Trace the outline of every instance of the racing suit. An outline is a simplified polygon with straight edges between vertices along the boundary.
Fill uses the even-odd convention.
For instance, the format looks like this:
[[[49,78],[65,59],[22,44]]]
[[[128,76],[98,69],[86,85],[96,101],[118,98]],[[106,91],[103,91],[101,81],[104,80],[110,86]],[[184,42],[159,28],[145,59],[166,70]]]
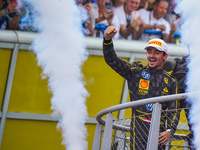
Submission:
[[[112,39],[110,40],[104,40],[103,45],[103,51],[105,60],[108,65],[119,74],[128,81],[128,87],[131,101],[136,101],[142,99],[154,97],[159,96],[163,96],[171,94],[177,94],[177,83],[175,79],[162,69],[156,69],[150,68],[147,64],[147,66],[142,65],[141,62],[136,62],[130,63],[126,62],[119,58],[117,56],[114,50]],[[148,104],[148,105],[136,107],[137,108],[132,108],[132,115],[134,118],[131,122],[131,126],[135,132],[130,134],[135,136],[131,138],[131,142],[134,139],[135,150],[145,150],[148,137],[148,135],[153,104]],[[162,117],[161,122],[160,133],[168,129],[173,129],[170,131],[175,131],[178,123],[179,116],[177,112],[178,101],[172,101],[170,102],[165,102],[161,103],[162,105],[162,110],[171,109],[175,110],[171,113],[165,113],[167,112],[161,114]],[[134,117],[135,116],[140,116],[138,117]],[[165,123],[166,121],[167,119],[167,123]]]

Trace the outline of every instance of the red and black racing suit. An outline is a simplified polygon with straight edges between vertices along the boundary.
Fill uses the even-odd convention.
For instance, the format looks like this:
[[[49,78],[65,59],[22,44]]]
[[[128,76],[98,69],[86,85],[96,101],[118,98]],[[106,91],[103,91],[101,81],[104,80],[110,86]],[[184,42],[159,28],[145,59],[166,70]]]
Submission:
[[[128,87],[131,101],[136,101],[142,99],[154,97],[159,96],[163,96],[177,93],[177,83],[175,79],[165,71],[161,69],[153,69],[148,66],[141,65],[141,62],[136,62],[130,63],[126,62],[119,58],[117,56],[114,50],[112,40],[104,40],[103,45],[103,51],[105,60],[108,65],[124,78],[128,81]],[[131,126],[134,127],[135,134],[131,133],[133,135],[135,135],[131,140],[135,139],[135,150],[145,150],[148,137],[148,134],[150,125],[150,121],[144,121],[146,120],[150,120],[152,111],[152,107],[148,107],[150,105],[140,106],[133,109],[133,116],[141,116],[145,115],[145,117],[135,117],[134,121],[132,121]],[[162,110],[166,110],[168,108],[169,110],[173,109],[175,110],[171,113],[164,113],[161,114],[162,118],[161,121],[165,123],[167,119],[167,125],[161,125],[160,132],[166,131],[166,129],[172,129],[172,131],[176,131],[177,123],[178,125],[179,114],[177,113],[178,101],[173,101],[169,102],[165,102],[161,103],[162,105]],[[133,148],[131,145],[131,149]]]

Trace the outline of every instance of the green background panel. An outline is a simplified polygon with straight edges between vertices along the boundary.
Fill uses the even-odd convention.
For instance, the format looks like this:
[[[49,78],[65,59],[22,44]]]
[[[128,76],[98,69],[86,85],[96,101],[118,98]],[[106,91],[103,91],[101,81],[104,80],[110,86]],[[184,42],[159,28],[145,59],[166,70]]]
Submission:
[[[20,120],[7,119],[3,137],[2,146],[1,150],[65,150],[65,146],[61,145],[62,139],[60,130],[57,130],[56,125],[57,127],[57,122],[40,121]],[[88,146],[88,150],[92,150],[92,146],[96,127],[96,125],[92,124],[86,124],[87,130],[88,131],[87,136]]]
[[[0,108],[2,107],[2,103],[4,95],[5,89],[6,79],[7,81],[8,69],[9,65],[12,51],[11,50],[1,49],[0,50],[0,58],[1,62],[0,69]]]
[[[17,59],[15,72],[14,76],[12,89],[11,93],[10,102],[8,109],[8,111],[16,112],[37,113],[49,114],[53,111],[50,109],[51,105],[50,103],[51,95],[48,91],[47,83],[48,85],[47,79],[42,80],[41,77],[42,70],[41,68],[37,66],[36,55],[33,53],[29,51],[19,51]]]

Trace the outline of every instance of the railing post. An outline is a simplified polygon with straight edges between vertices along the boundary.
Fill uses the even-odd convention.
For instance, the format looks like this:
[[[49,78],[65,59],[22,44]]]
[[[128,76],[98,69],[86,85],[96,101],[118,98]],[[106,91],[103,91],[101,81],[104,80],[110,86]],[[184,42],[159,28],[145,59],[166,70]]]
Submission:
[[[95,137],[94,138],[92,150],[100,150],[101,137],[102,125],[98,123],[96,126]]]
[[[118,143],[117,150],[125,150],[126,140],[126,133],[122,132],[121,133],[119,137]]]
[[[160,103],[156,103],[155,105],[154,103],[154,107],[153,109],[151,121],[149,134],[148,139],[147,146],[147,150],[157,150],[158,148],[158,143],[159,133],[160,125],[161,109],[161,105]]]
[[[19,49],[19,45],[20,44],[16,43],[14,48],[12,52],[10,66],[9,70],[8,77],[5,90],[5,95],[3,100],[2,115],[0,123],[0,149],[1,149],[3,137],[6,120],[6,117],[8,109],[10,98],[11,91],[14,77],[15,69],[17,58],[18,53]]]
[[[101,150],[109,150],[111,146],[112,129],[113,123],[113,115],[112,113],[108,113],[107,116],[105,126],[103,137],[102,147]]]
[[[184,146],[183,150],[188,150],[190,148],[186,148],[189,146],[188,141],[184,140],[184,145],[182,146]]]

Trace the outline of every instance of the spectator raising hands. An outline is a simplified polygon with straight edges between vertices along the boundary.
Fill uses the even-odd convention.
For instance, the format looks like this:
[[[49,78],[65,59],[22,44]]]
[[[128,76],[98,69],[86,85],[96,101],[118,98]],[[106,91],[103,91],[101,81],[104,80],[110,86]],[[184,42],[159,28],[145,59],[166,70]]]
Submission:
[[[143,23],[142,19],[140,18],[140,14],[137,10],[139,6],[140,2],[140,0],[126,0],[124,4],[124,6],[119,7],[114,10],[115,14],[117,15],[118,19],[120,22],[120,34],[122,39],[126,39],[130,40],[137,39],[141,36]]]
[[[140,14],[137,10],[139,6],[140,2],[140,0],[126,0],[124,6],[119,7],[114,10],[115,14],[117,15],[118,19],[120,22],[120,32],[121,38],[127,39],[129,40],[138,39],[140,36],[142,32],[143,21],[142,20],[140,16]]]
[[[94,29],[93,20],[93,16],[91,2],[84,4],[83,2],[83,6],[87,11],[89,18],[85,27],[87,29],[88,29],[89,32],[87,36],[93,36],[94,34]]]
[[[169,35],[174,33],[171,33],[170,34],[170,30],[171,30],[169,22],[166,20],[164,18],[168,10],[169,4],[167,0],[157,0],[154,4],[152,12],[145,9],[140,9],[141,17],[145,23],[144,29],[147,30],[154,30],[162,33],[162,35],[150,34],[143,34],[140,39],[140,40],[145,41],[149,41],[150,39],[157,38],[162,38],[165,42],[169,42],[172,40],[168,39],[171,37]],[[171,31],[173,32],[173,30]]]
[[[10,1],[4,0],[0,0],[0,6],[1,10],[0,15],[1,19],[0,24],[0,29],[11,29],[13,30],[17,28],[19,24],[20,14],[19,16],[20,12],[21,8],[22,8],[22,4],[17,0],[8,0]]]
[[[119,26],[120,28],[119,22],[117,17],[114,13],[113,10],[113,6],[112,1],[108,0],[97,0],[97,4],[95,3],[92,5],[93,11],[95,18],[95,25],[97,25],[102,26],[106,28],[108,26],[114,26],[118,32],[119,30]],[[103,37],[103,33],[102,30],[96,29],[95,32],[95,37]],[[117,39],[119,37],[119,33],[118,33],[113,37]]]
[[[126,0],[112,0],[113,4],[113,7],[116,8],[124,5],[124,4]]]

